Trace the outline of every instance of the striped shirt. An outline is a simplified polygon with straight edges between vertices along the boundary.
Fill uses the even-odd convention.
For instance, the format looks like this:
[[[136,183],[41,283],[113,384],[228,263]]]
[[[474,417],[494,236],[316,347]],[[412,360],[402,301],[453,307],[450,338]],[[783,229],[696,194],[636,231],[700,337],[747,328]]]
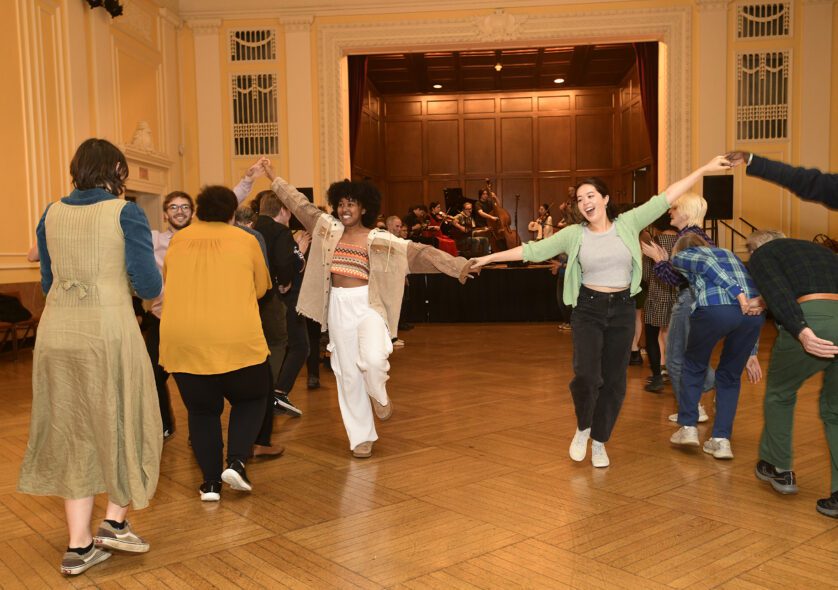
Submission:
[[[340,242],[336,245],[331,267],[331,273],[352,278],[369,281],[369,257],[366,247]]]
[[[738,305],[737,296],[743,292],[749,299],[757,296],[758,292],[754,283],[741,260],[729,250],[713,247],[694,247],[682,251],[673,257],[672,262],[674,267],[685,275],[696,292],[696,305],[700,307],[724,305]]]

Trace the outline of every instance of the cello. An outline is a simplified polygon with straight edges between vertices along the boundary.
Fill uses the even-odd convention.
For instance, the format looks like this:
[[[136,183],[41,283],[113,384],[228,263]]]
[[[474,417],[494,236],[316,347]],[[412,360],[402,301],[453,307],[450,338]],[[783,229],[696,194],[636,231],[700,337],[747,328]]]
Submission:
[[[496,220],[487,220],[487,226],[491,231],[493,239],[493,251],[497,251],[511,249],[518,246],[522,243],[517,231],[511,228],[511,218],[509,212],[501,206],[496,194],[493,190],[491,181],[486,178],[486,187],[495,207],[489,213],[498,219]]]

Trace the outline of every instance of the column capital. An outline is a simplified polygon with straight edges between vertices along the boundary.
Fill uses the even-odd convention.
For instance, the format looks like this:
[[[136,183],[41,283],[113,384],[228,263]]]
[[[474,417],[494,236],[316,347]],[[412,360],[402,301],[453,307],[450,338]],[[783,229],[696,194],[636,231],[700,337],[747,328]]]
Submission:
[[[187,21],[187,25],[195,34],[204,35],[216,34],[222,23],[222,19],[191,19]]]
[[[305,15],[301,16],[295,16],[281,17],[279,20],[287,32],[306,32],[310,31],[314,18],[312,15]]]
[[[725,0],[694,0],[696,7],[699,12],[704,12],[726,10],[729,3]]]

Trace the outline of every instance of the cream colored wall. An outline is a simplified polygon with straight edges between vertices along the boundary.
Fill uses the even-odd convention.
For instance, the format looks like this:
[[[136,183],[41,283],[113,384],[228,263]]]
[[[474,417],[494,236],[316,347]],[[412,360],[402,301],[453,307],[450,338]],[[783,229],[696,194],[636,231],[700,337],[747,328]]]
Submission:
[[[300,186],[313,185],[318,198],[335,170],[331,151],[322,149],[342,133],[337,153],[347,152],[345,111],[332,138],[323,117],[336,88],[345,84],[344,71],[324,80],[319,67],[338,29],[386,30],[395,40],[357,41],[340,52],[381,52],[416,49],[397,37],[414,24],[439,23],[440,33],[417,42],[445,47],[445,38],[471,39],[447,48],[517,46],[536,42],[520,33],[544,20],[571,17],[591,26],[546,36],[541,44],[592,41],[591,30],[604,40],[632,40],[631,29],[616,33],[601,24],[618,22],[615,12],[658,15],[687,10],[689,41],[685,57],[667,45],[661,50],[663,66],[675,58],[686,75],[689,111],[681,115],[669,100],[680,89],[668,88],[666,73],[661,77],[662,121],[675,121],[688,136],[685,151],[661,124],[660,186],[718,153],[735,148],[749,149],[783,161],[838,171],[838,62],[838,7],[835,0],[794,0],[794,36],[758,45],[762,48],[787,47],[793,51],[791,137],[787,141],[736,145],[734,132],[735,52],[758,46],[735,40],[735,2],[720,0],[649,0],[577,3],[518,0],[495,18],[496,2],[469,0],[454,12],[435,0],[347,0],[341,3],[318,1],[278,5],[274,0],[251,0],[235,8],[223,0],[125,0],[126,14],[112,22],[102,10],[92,11],[76,0],[10,0],[0,4],[0,16],[7,25],[0,41],[4,50],[0,71],[9,89],[0,98],[6,116],[0,124],[9,213],[0,220],[0,282],[34,280],[38,273],[23,259],[44,204],[70,191],[66,171],[73,148],[84,138],[97,134],[124,145],[129,142],[138,119],[149,121],[156,142],[154,154],[136,154],[132,175],[141,191],[183,188],[193,193],[205,182],[234,183],[250,162],[231,155],[228,78],[231,71],[223,50],[230,27],[273,25],[279,31],[277,63],[271,65],[279,74],[281,153],[274,159],[278,172]],[[762,227],[777,226],[794,236],[808,239],[822,231],[838,237],[838,212],[802,202],[776,186],[746,177],[740,169],[735,173],[735,212]],[[487,37],[478,27],[495,22],[502,24]],[[147,170],[148,181],[139,181],[139,163]],[[189,26],[180,28],[176,9]],[[463,27],[451,37],[451,27]]]
[[[0,100],[5,116],[0,122],[3,156],[0,170],[6,183],[5,214],[0,221],[0,283],[38,281],[37,264],[26,263],[25,256],[34,239],[34,229],[46,205],[72,191],[68,164],[77,145],[88,137],[103,137],[122,147],[129,159],[128,189],[159,198],[148,197],[153,227],[162,225],[159,196],[175,188],[198,185],[183,153],[190,156],[197,148],[181,131],[187,127],[181,113],[181,89],[180,22],[174,0],[123,0],[124,15],[114,20],[102,9],[92,10],[79,0],[6,0],[0,4],[0,18],[4,24],[2,39],[4,59],[0,63],[0,75],[7,86]],[[131,146],[138,122],[145,121],[151,130],[151,146]]]

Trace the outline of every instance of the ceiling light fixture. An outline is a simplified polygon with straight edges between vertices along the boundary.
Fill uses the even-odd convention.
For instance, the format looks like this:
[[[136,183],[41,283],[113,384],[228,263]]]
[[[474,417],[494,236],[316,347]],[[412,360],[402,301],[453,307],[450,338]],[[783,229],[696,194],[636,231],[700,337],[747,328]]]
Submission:
[[[494,69],[498,72],[499,72],[503,69],[503,65],[499,62],[498,62],[494,65]]]
[[[442,85],[440,84],[434,84],[433,87],[435,89],[441,89],[442,87]]]
[[[560,84],[565,82],[565,79],[563,78],[555,78],[553,82],[557,84]]]

